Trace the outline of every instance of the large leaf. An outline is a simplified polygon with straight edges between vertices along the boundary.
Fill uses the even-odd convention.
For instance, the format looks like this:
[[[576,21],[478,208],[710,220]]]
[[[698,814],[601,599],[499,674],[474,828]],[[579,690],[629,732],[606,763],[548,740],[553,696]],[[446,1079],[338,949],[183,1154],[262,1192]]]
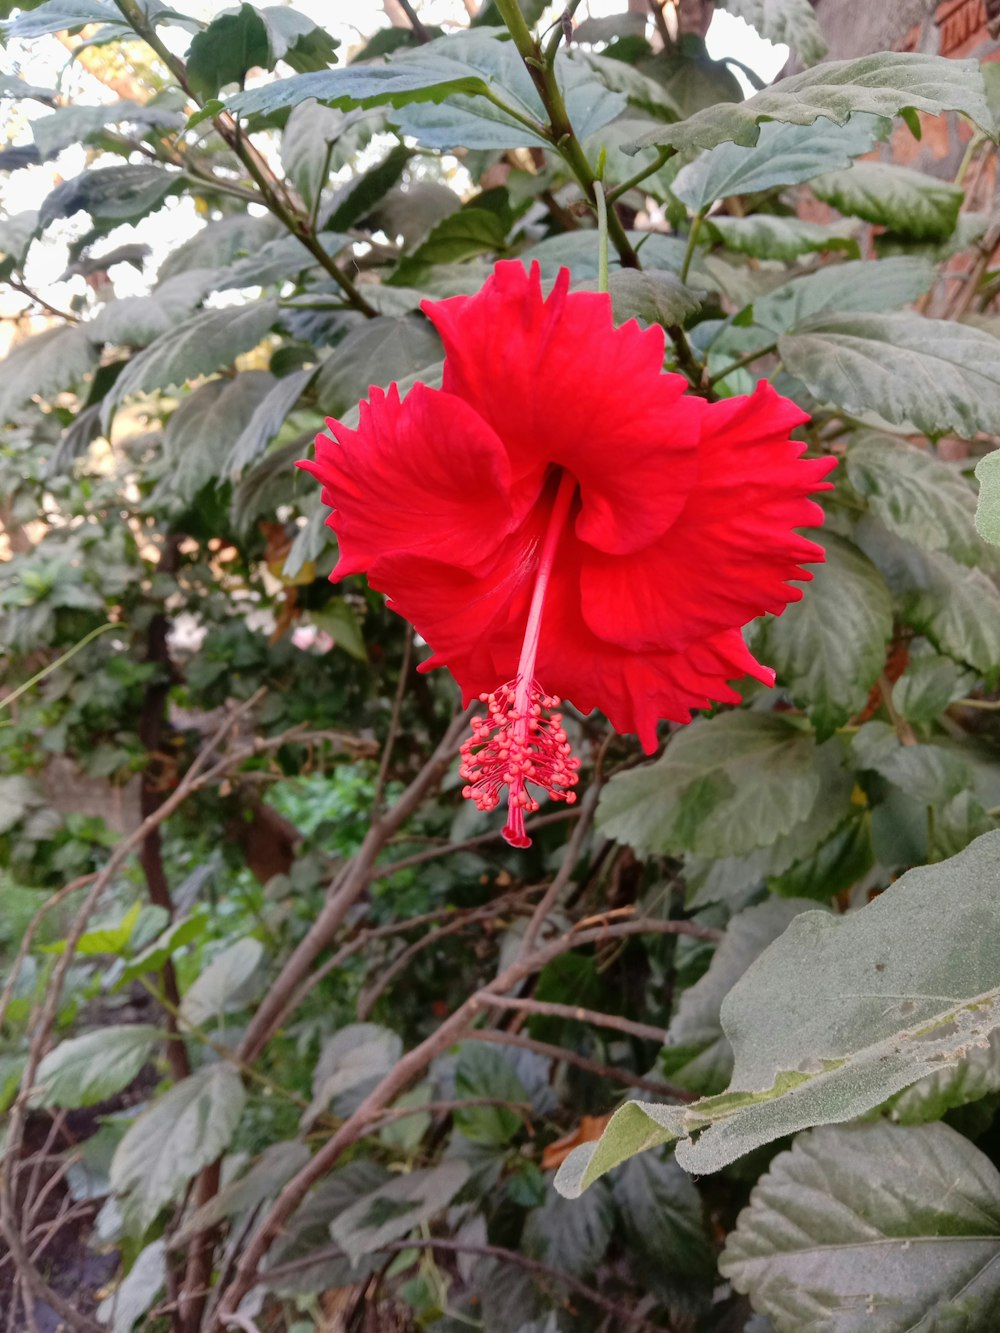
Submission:
[[[939,460],[935,455],[891,436],[865,434],[849,446],[846,462],[847,477],[854,490],[866,500],[871,511],[895,534],[928,550],[943,551],[961,562],[973,565],[981,560],[985,551],[975,529],[976,498],[974,492],[957,469]]]
[[[281,139],[281,163],[286,176],[292,181],[307,204],[311,206],[318,197],[328,178],[333,145],[344,131],[348,119],[343,113],[310,100],[298,104],[289,115]]]
[[[5,39],[30,39],[94,23],[115,23],[124,27],[122,15],[112,0],[48,0],[30,12],[20,12],[17,17],[2,24]]]
[[[779,1333],[795,1333],[809,1325],[835,1333],[877,1328],[880,1333],[905,1333],[917,1329],[951,1329],[985,1333],[994,1326],[1000,1292],[1000,1174],[986,1156],[954,1130],[942,1124],[905,1128],[882,1123],[850,1128],[824,1128],[800,1137],[790,1151],[780,1154],[757,1185],[721,1256],[720,1269],[739,1291],[749,1294],[755,1309],[770,1316]]]
[[[330,1104],[339,1115],[350,1115],[377,1082],[388,1073],[399,1060],[403,1049],[402,1039],[389,1029],[373,1023],[356,1023],[347,1025],[326,1039],[313,1071],[312,1102],[304,1117],[304,1124],[308,1127]]]
[[[699,720],[674,734],[664,754],[656,763],[619,774],[604,788],[598,809],[598,824],[604,833],[646,855],[692,851],[718,857],[741,855],[773,842],[809,814],[819,787],[819,775],[814,765],[815,745],[813,736],[785,716],[737,711]]]
[[[267,393],[261,398],[233,442],[223,464],[223,470],[230,475],[237,475],[264,453],[272,439],[276,436],[315,376],[318,366],[313,366],[294,371],[273,383]]]
[[[64,324],[44,331],[17,344],[0,364],[0,423],[11,419],[19,408],[35,395],[46,398],[77,386],[84,375],[97,366],[98,354],[84,327]]]
[[[220,14],[192,39],[186,59],[188,83],[202,99],[214,97],[223,86],[232,83],[243,85],[246,74],[255,67],[272,69],[280,58],[302,70],[324,69],[333,56],[337,43],[311,20],[291,9],[278,6],[257,8],[243,2],[236,11]]]
[[[874,411],[893,425],[911,426],[934,438],[951,430],[969,439],[979,431],[992,431],[1000,417],[1000,339],[972,326],[905,313],[882,314],[828,314],[806,322],[779,339],[779,352],[788,370],[804,383],[816,399],[856,415]]]
[[[185,182],[183,175],[152,165],[138,164],[114,166],[84,171],[58,185],[46,196],[39,211],[39,226],[44,227],[56,220],[71,217],[79,211],[88,212],[95,221],[116,222],[132,221],[145,216],[159,206],[169,194],[178,190]]]
[[[183,1022],[198,1027],[220,1020],[229,1009],[242,1007],[246,1004],[247,987],[259,970],[263,955],[263,945],[252,937],[246,937],[230,945],[217,955],[186,991],[181,1004],[180,1015]]]
[[[684,991],[667,1033],[661,1061],[671,1081],[700,1094],[712,1094],[724,1090],[731,1076],[733,1067],[732,1048],[722,1026],[720,1015],[723,1000],[745,971],[767,946],[785,930],[795,915],[812,907],[813,903],[774,898],[733,915],[705,974]]]
[[[979,493],[976,510],[975,521],[977,530],[984,539],[994,545],[1000,545],[1000,450],[994,450],[983,457],[976,466],[975,475],[979,485]]]
[[[60,1043],[43,1058],[36,1077],[37,1091],[34,1099],[39,1105],[75,1108],[89,1106],[105,1100],[128,1086],[143,1067],[162,1038],[160,1031],[153,1026],[136,1024],[104,1027]]]
[[[604,1257],[611,1239],[615,1218],[615,1210],[610,1190],[600,1184],[582,1202],[566,1200],[550,1188],[541,1207],[530,1212],[526,1220],[522,1241],[524,1252],[546,1263],[550,1268],[578,1276],[587,1276],[593,1273]]]
[[[841,212],[889,228],[900,235],[917,240],[940,240],[951,234],[955,227],[964,198],[961,188],[905,167],[879,162],[857,162],[851,168],[819,177],[811,182],[811,188],[818,197]]]
[[[668,1300],[677,1292],[710,1288],[715,1280],[715,1255],[707,1230],[703,1200],[691,1179],[672,1158],[653,1152],[648,1152],[625,1163],[612,1179],[612,1190],[636,1268],[653,1290]]]
[[[870,517],[857,526],[858,543],[878,566],[900,604],[903,619],[927,637],[941,651],[993,678],[1000,668],[1000,593],[992,579],[981,569],[962,566],[943,553],[922,550],[898,538]]]
[[[330,1227],[330,1234],[353,1262],[378,1251],[380,1246],[406,1235],[419,1225],[430,1220],[448,1206],[467,1180],[470,1168],[460,1159],[450,1159],[429,1170],[416,1170],[397,1178],[354,1203],[335,1218]]]
[[[440,340],[424,319],[416,317],[393,318],[381,316],[369,320],[350,332],[322,364],[315,379],[315,393],[320,412],[339,417],[374,385],[385,388],[393,381],[417,380],[432,384],[441,353]]]
[[[557,1187],[574,1195],[621,1161],[651,1146],[677,1138],[676,1159],[694,1173],[714,1172],[763,1144],[810,1126],[842,1122],[860,1116],[927,1074],[959,1064],[975,1044],[985,1042],[1000,1026],[1000,962],[995,943],[1000,922],[1000,831],[980,836],[958,855],[938,864],[910,870],[865,908],[841,916],[820,912],[801,912],[734,985],[721,1005],[722,1027],[734,1050],[734,1073],[728,1092],[682,1107],[629,1102],[615,1114],[598,1143],[575,1148],[559,1172]],[[941,929],[943,903],[947,904],[948,930]]]
[[[227,1147],[242,1115],[246,1096],[239,1073],[229,1064],[219,1063],[205,1067],[171,1088],[133,1122],[113,1155],[110,1170],[110,1180],[128,1215],[134,1218],[141,1231],[151,1224],[162,1207],[180,1195],[189,1180]]]
[[[882,311],[914,301],[929,289],[936,277],[934,265],[928,260],[913,256],[899,256],[877,261],[853,261],[825,266],[812,273],[795,278],[756,300],[753,307],[754,322],[773,332],[782,333],[824,312],[865,311]]]
[[[857,257],[859,249],[852,225],[836,222],[824,224],[786,217],[758,213],[736,218],[720,216],[712,218],[706,225],[710,233],[727,248],[763,260],[791,261],[807,253],[831,250],[845,250]]]
[[[275,387],[273,377],[263,371],[248,371],[231,378],[219,377],[201,385],[183,401],[168,423],[163,436],[163,448],[166,466],[154,498],[158,501],[190,502],[207,483],[225,475],[227,456],[233,436],[239,437]]]
[[[635,317],[648,324],[658,323],[667,327],[679,325],[701,305],[701,298],[684,285],[675,274],[665,271],[643,271],[632,269],[617,269],[609,276],[609,289],[615,323],[620,324]]]
[[[752,26],[768,41],[778,44],[786,44],[796,51],[804,63],[810,64],[822,59],[828,49],[810,0],[716,0],[726,9]]]
[[[673,184],[673,193],[695,212],[700,212],[716,200],[738,194],[749,194],[809,180],[816,176],[848,165],[852,159],[871,150],[875,143],[887,136],[891,124],[883,117],[857,113],[840,126],[832,125],[825,119],[810,125],[784,124],[778,121],[761,124],[758,141],[752,148],[725,142],[703,153],[679,171]]]
[[[878,570],[855,546],[829,533],[824,538],[827,562],[813,567],[814,580],[805,587],[801,602],[791,604],[780,617],[769,617],[760,623],[753,639],[754,652],[777,670],[779,683],[787,688],[795,701],[807,707],[819,732],[827,734],[861,708],[884,665],[886,645],[893,630],[892,596]]]
[[[502,1053],[483,1043],[471,1040],[462,1044],[455,1072],[456,1096],[465,1099],[480,1098],[523,1105],[530,1102],[529,1095],[511,1062]],[[474,1142],[499,1146],[508,1142],[523,1126],[523,1112],[504,1105],[491,1105],[457,1110],[454,1114],[456,1126],[463,1135]]]
[[[256,346],[274,323],[277,311],[276,303],[269,301],[259,301],[245,305],[198,312],[157,339],[129,362],[102,407],[102,423],[106,429],[119,403],[132,394],[181,385],[190,379],[216,371]]]
[[[770,120],[805,125],[823,117],[842,125],[856,111],[890,118],[909,108],[937,115],[947,110],[958,110],[991,133],[992,121],[978,62],[914,53],[882,52],[855,59],[828,62],[780,81],[740,103],[722,102],[698,112],[676,125],[657,126],[635,142],[629,152],[654,144],[668,145],[680,151],[712,148],[726,140],[749,146],[758,143],[761,121]]]
[[[128,1273],[112,1293],[103,1300],[98,1308],[97,1315],[112,1333],[131,1333],[141,1316],[148,1312],[166,1284],[166,1241],[158,1238],[139,1252]]]

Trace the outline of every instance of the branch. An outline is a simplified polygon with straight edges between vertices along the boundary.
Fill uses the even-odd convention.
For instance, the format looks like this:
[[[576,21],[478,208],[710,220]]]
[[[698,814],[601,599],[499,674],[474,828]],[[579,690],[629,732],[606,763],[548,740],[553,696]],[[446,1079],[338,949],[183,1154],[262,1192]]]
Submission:
[[[573,1065],[595,1075],[606,1078],[625,1086],[637,1088],[652,1094],[687,1102],[696,1101],[696,1094],[630,1072],[615,1066],[610,1066],[582,1055],[568,1048],[540,1041],[502,1029],[469,1029],[462,1033],[460,1039],[512,1046],[531,1051],[554,1061]],[[488,1005],[493,1000],[484,1000]]]
[[[666,1033],[664,1028],[636,1022],[621,1016],[570,1005],[527,998],[492,996],[484,1000],[490,1006],[543,1016],[555,1017],[616,1030],[645,1041],[652,1041],[662,1046],[665,1040]]]
[[[550,1267],[521,1253],[490,1244],[475,1244],[459,1240],[422,1237],[411,1237],[405,1240],[389,1242],[379,1247],[378,1253],[399,1252],[415,1248],[427,1248],[452,1253],[466,1253],[513,1264],[539,1276],[561,1283],[617,1320],[623,1321],[617,1327],[630,1326],[653,1333],[668,1333],[665,1326],[653,1323],[633,1310],[610,1300],[572,1275]],[[268,1278],[278,1280],[288,1277],[326,1258],[343,1258],[343,1252],[338,1246],[316,1251],[300,1259],[276,1266],[268,1270]]]
[[[240,1260],[232,1286],[220,1299],[215,1318],[217,1327],[225,1328],[225,1318],[236,1310],[246,1294],[256,1285],[259,1266],[274,1240],[313,1185],[327,1173],[349,1147],[368,1133],[370,1124],[443,1052],[457,1041],[487,1004],[486,996],[505,993],[558,956],[577,947],[640,933],[688,934],[696,938],[717,940],[721,932],[690,922],[641,919],[572,932],[507,967],[490,984],[470,996],[430,1036],[402,1057],[311,1159],[282,1189],[255,1232]]]

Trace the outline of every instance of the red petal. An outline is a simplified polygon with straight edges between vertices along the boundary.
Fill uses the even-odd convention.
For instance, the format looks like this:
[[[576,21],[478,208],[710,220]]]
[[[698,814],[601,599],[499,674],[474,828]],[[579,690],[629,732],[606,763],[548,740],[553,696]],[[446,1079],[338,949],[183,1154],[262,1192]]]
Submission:
[[[510,501],[510,465],[502,442],[465,402],[418,383],[402,401],[394,384],[387,395],[372,388],[369,403],[361,403],[359,426],[355,432],[332,420],[328,422],[333,438],[322,433],[316,439],[316,461],[300,464],[324,483],[323,501],[334,510],[328,521],[338,534],[340,558],[332,579],[365,570],[386,554],[430,555],[466,569],[474,569],[489,561],[515,522]]]
[[[516,485],[524,481],[537,492],[539,471],[552,462],[566,467],[580,482],[582,505],[575,528],[581,538],[602,551],[620,553],[636,551],[664,532],[680,512],[695,478],[699,423],[705,404],[685,394],[686,382],[681,376],[662,374],[664,335],[659,326],[641,330],[635,320],[615,329],[607,294],[568,293],[569,272],[562,270],[550,296],[543,300],[538,264],[528,273],[518,260],[499,263],[479,294],[426,303],[422,306],[442,337],[446,352],[443,388],[471,404],[499,435],[510,453]]]
[[[739,627],[763,612],[780,613],[789,602],[801,599],[802,591],[787,580],[812,578],[801,562],[821,562],[824,550],[793,530],[822,523],[823,511],[807,494],[830,486],[822,480],[834,465],[834,459],[801,460],[804,445],[788,438],[788,430],[806,419],[800,410],[762,381],[753,395],[707,405],[700,450],[700,477],[677,521],[664,536],[641,552],[619,558],[582,550],[582,595],[584,616],[590,629],[605,641],[633,649],[682,648],[726,628]]]

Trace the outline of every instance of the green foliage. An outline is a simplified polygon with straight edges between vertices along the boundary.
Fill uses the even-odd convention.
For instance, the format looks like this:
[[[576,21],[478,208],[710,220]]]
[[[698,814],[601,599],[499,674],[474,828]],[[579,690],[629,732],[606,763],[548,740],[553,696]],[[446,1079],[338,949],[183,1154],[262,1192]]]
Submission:
[[[543,30],[552,10],[521,2],[527,38],[510,0],[490,0],[467,26],[379,29],[342,45],[293,6],[240,3],[195,21],[159,0],[0,2],[15,74],[2,74],[0,269],[13,339],[0,368],[0,1085],[14,1204],[33,1252],[38,1204],[61,1208],[119,1271],[79,1306],[115,1333],[180,1325],[172,1310],[211,1290],[182,1333],[245,1319],[305,1333],[336,1288],[391,1328],[592,1333],[636,1315],[664,1330],[991,1328],[995,1322],[1000,1090],[1000,963],[997,958],[1000,630],[998,278],[990,258],[995,68],[898,51],[822,64],[821,14],[806,0],[726,0],[724,7],[794,50],[800,72],[744,97],[733,70],[690,32],[666,46],[652,21],[626,12]],[[794,434],[809,456],[835,455],[817,561],[797,601],[744,627],[749,649],[777,673],[774,691],[745,679],[738,701],[660,730],[657,756],[567,708],[582,797],[515,853],[462,797],[454,765],[431,757],[460,704],[447,674],[416,671],[429,651],[359,576],[327,582],[338,553],[313,481],[295,469],[328,415],[353,428],[369,388],[448,382],[425,302],[477,292],[497,258],[539,262],[544,281],[597,290],[596,189],[610,200],[609,291],[614,318],[663,329],[667,370],[723,401],[767,376],[811,416]],[[962,163],[893,162],[900,129],[952,110],[978,127]],[[48,88],[50,34],[66,34],[76,59]],[[259,1287],[226,1305],[252,1260]],[[502,393],[509,346],[489,366]]]

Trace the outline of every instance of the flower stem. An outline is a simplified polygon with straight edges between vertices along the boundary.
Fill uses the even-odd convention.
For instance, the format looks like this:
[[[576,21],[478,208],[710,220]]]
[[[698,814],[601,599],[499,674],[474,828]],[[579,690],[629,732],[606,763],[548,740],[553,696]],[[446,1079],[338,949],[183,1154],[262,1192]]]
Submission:
[[[595,193],[595,200],[598,222],[598,292],[607,293],[609,289],[608,218],[608,211],[603,184],[599,181],[596,186]]]
[[[704,218],[704,211],[698,211],[692,220],[687,241],[687,245],[679,275],[682,282],[686,283],[694,255],[698,237]]]
[[[746,367],[756,360],[777,350],[777,343],[772,343],[753,351],[735,361],[710,377],[708,383],[710,387],[724,379],[737,370]]]

